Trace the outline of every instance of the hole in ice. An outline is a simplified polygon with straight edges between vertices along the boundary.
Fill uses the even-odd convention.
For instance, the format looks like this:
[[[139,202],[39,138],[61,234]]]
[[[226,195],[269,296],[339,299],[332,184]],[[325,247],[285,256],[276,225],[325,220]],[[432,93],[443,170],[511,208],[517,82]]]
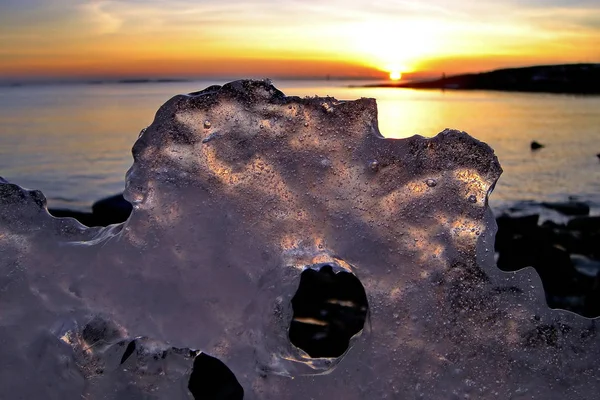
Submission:
[[[201,353],[194,359],[193,369],[188,384],[188,388],[195,400],[242,400],[244,395],[244,391],[232,371],[222,362],[217,358]]]
[[[302,272],[298,289],[292,300],[293,317],[289,331],[289,337],[292,344],[306,352],[311,358],[329,358],[338,357],[344,354],[348,348],[350,339],[363,329],[368,309],[367,297],[363,286],[359,280],[354,274],[341,271],[335,273],[331,265],[326,265],[318,269],[307,269]]]
[[[121,359],[120,364],[122,364],[133,354],[136,349],[136,345],[135,340],[132,340],[128,345]]]

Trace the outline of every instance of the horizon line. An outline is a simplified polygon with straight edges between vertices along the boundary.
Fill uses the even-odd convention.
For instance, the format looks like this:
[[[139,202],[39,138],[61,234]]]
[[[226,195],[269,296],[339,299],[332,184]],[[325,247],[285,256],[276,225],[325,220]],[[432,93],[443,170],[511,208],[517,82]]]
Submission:
[[[294,75],[264,76],[238,74],[227,76],[200,75],[196,76],[161,75],[150,76],[146,75],[140,75],[75,77],[61,76],[48,77],[40,76],[14,77],[0,77],[0,86],[6,87],[17,86],[42,85],[81,84],[97,85],[108,84],[134,84],[187,82],[200,81],[221,81],[228,82],[245,79],[268,80],[309,81],[390,81],[388,74],[384,71],[377,75],[334,75],[326,74],[303,76]],[[526,65],[488,69],[488,70],[449,74],[445,77],[485,73],[489,72],[505,70],[534,68],[539,67],[552,67],[584,65],[600,65],[600,63],[588,62],[574,62],[573,63],[541,64]],[[401,81],[419,80],[439,77],[444,71],[408,71],[402,73]]]

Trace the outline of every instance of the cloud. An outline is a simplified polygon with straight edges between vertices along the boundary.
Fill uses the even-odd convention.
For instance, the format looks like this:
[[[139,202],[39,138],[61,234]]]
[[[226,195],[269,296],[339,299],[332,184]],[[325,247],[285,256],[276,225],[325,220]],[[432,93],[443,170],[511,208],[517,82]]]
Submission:
[[[10,21],[19,21],[19,26],[52,25],[58,29],[74,26],[94,34],[102,34],[151,32],[155,33],[193,31],[210,28],[220,31],[227,27],[237,30],[258,27],[265,31],[269,28],[276,35],[278,29],[293,26],[306,30],[304,34],[310,35],[312,30],[333,30],[326,28],[347,23],[387,20],[399,23],[410,19],[475,22],[503,25],[505,21],[518,21],[522,16],[536,22],[535,15],[541,15],[553,21],[564,20],[570,25],[591,28],[597,28],[597,18],[584,18],[567,13],[548,14],[548,10],[573,10],[600,11],[600,2],[596,0],[515,0],[493,1],[461,0],[430,0],[426,2],[414,0],[370,0],[255,0],[251,1],[233,0],[8,0],[2,0],[0,6],[3,16],[0,20],[14,26]]]
[[[491,54],[518,54],[560,51],[564,54],[565,46],[577,47],[567,52],[588,59],[597,59],[600,34],[600,2],[596,0],[513,0],[495,1],[459,0],[268,0],[0,0],[0,55],[5,60],[13,57],[28,62],[35,54],[46,57],[53,49],[65,59],[111,60],[126,59],[137,62],[148,60],[165,60],[177,62],[223,58],[302,59],[326,59],[356,62],[380,68],[390,65],[412,65],[419,59],[471,55],[475,57],[485,57]]]
[[[600,3],[596,0],[513,0],[507,2],[514,6],[519,6],[525,8],[541,8],[545,9],[552,8],[559,8],[582,9],[600,9]]]
[[[531,9],[523,10],[520,14],[522,19],[542,29],[565,34],[578,34],[586,32],[591,34],[595,32],[600,38],[600,6],[596,9],[559,8],[537,9]]]
[[[110,3],[99,1],[95,1],[80,6],[80,9],[87,18],[93,28],[94,33],[99,35],[115,33],[119,31],[123,24],[124,20],[118,15],[105,10],[105,6]]]
[[[192,32],[204,29],[213,29],[215,34],[229,36],[224,30],[229,28],[231,33],[256,29],[262,32],[270,31],[275,36],[280,29],[296,28],[298,35],[310,36],[316,32],[331,32],[333,27],[360,22],[390,21],[398,24],[415,19],[424,21],[459,22],[469,25],[478,23],[501,26],[524,24],[536,24],[541,28],[561,25],[572,28],[597,29],[600,4],[597,0],[514,0],[496,1],[458,0],[403,1],[383,0],[368,1],[350,0],[256,0],[252,1],[230,0],[97,0],[86,2],[82,7],[89,12],[89,19],[98,32],[153,32],[159,34],[163,32]]]

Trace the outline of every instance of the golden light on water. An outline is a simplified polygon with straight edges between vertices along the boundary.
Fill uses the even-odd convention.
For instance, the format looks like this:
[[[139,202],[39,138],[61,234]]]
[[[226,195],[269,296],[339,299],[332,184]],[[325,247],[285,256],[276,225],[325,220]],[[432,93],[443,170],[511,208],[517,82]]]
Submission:
[[[401,79],[402,77],[402,76],[401,72],[397,71],[391,71],[389,75],[390,80],[397,81]]]

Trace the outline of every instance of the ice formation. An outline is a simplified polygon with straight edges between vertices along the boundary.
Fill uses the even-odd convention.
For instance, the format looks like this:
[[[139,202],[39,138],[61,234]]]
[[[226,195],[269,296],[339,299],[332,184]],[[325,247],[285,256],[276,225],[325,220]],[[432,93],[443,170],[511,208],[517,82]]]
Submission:
[[[486,200],[502,170],[491,148],[460,131],[446,130],[432,138],[384,139],[378,132],[375,100],[367,99],[346,102],[328,98],[288,98],[266,81],[239,81],[172,98],[158,110],[153,124],[143,131],[133,148],[134,163],[127,175],[125,196],[135,207],[127,223],[90,229],[69,218],[59,219],[48,215],[43,194],[0,182],[0,399],[240,399],[241,389],[231,384],[229,394],[200,393],[206,384],[198,357],[220,360],[233,372],[247,399],[592,399],[600,392],[600,343],[595,321],[546,306],[541,281],[532,269],[507,274],[495,268],[493,244],[495,224]],[[363,284],[369,310],[364,329],[352,337],[347,352],[337,358],[314,358],[291,343],[292,303],[303,271],[327,269],[334,274],[352,274]],[[299,323],[323,325],[322,320],[299,319]],[[342,306],[353,306],[353,301],[330,299]],[[220,366],[207,363],[209,372]]]

